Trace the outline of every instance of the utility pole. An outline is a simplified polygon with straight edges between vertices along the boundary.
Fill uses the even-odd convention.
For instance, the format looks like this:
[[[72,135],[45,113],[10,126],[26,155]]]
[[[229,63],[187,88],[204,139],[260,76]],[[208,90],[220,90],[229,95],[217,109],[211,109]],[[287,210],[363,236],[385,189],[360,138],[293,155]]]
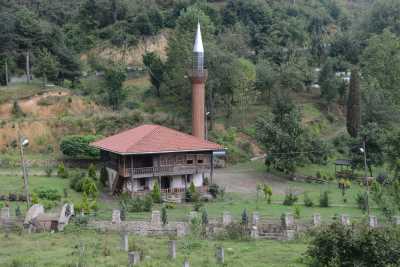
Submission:
[[[29,85],[30,81],[30,55],[29,50],[27,50],[26,55],[26,68],[27,82]]]
[[[27,203],[28,209],[30,206],[30,197],[29,190],[28,177],[26,167],[26,163],[25,161],[23,147],[28,144],[28,140],[26,139],[22,140],[22,137],[21,137],[18,125],[17,126],[17,134],[18,142],[20,149],[21,162],[23,175],[24,183],[24,189]]]
[[[9,80],[8,75],[8,64],[7,59],[6,57],[5,64],[5,74],[6,86],[8,86],[8,78]]]
[[[366,142],[364,137],[363,141],[363,145],[364,161],[364,162],[365,180],[367,188],[366,203],[367,207],[368,215],[370,215],[369,198],[370,189],[369,186],[368,172],[367,169],[367,159]]]

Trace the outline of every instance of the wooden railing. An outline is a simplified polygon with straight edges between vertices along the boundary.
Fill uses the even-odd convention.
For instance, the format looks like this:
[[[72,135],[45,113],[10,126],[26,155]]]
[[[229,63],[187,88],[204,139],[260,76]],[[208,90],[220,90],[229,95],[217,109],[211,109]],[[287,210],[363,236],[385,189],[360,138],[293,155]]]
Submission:
[[[163,188],[165,189],[160,189],[160,192],[165,194],[165,193],[169,194],[178,193],[184,193],[186,192],[186,188]],[[202,186],[200,187],[196,187],[196,192],[205,193],[209,192],[208,191],[208,186]],[[143,195],[144,195],[151,192],[151,190],[141,190],[143,191],[132,192],[133,195],[138,195],[136,196]]]
[[[154,176],[170,175],[174,175],[191,174],[203,171],[207,171],[211,168],[211,164],[199,164],[195,165],[170,165],[154,167],[131,168],[126,168],[127,174],[131,177],[136,178]]]

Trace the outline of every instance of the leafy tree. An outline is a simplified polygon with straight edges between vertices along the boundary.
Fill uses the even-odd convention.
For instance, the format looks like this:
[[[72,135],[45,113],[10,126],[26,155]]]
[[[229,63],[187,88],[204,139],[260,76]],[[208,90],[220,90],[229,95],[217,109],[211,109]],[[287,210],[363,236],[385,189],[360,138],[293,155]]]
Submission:
[[[119,109],[122,101],[125,97],[125,94],[123,90],[123,83],[126,79],[127,76],[125,67],[121,65],[116,65],[105,69],[105,76],[106,92],[108,99],[108,104],[115,110]]]
[[[164,204],[161,209],[161,216],[162,224],[165,225],[168,223],[168,219],[167,210]]]
[[[94,180],[97,180],[96,167],[95,168],[94,164],[90,164],[88,170],[88,176]]]
[[[153,200],[153,202],[157,203],[161,203],[162,202],[161,195],[160,187],[158,181],[155,181],[151,195]]]
[[[97,198],[98,194],[98,190],[96,184],[96,182],[91,178],[88,177],[83,180],[82,187],[84,194],[85,194],[89,197],[93,199]]]
[[[327,60],[322,69],[319,76],[318,82],[321,87],[321,98],[328,104],[336,103],[335,102],[339,95],[340,87],[343,84],[337,76],[334,68],[334,64],[333,60]]]
[[[34,74],[39,77],[42,77],[43,81],[43,87],[45,87],[48,80],[56,80],[59,70],[57,59],[45,48],[38,51],[36,63],[34,67]]]
[[[161,96],[160,92],[160,88],[164,69],[164,65],[159,56],[153,52],[147,52],[147,53],[143,55],[143,62],[144,64],[147,68],[150,76],[151,82],[155,89],[156,89],[157,95],[159,98]]]
[[[65,167],[64,163],[61,163],[58,165],[57,176],[63,178],[68,178],[69,174],[67,169]]]
[[[264,193],[265,199],[266,199],[268,204],[272,203],[271,202],[272,192],[272,187],[268,185],[264,185],[262,189]]]
[[[80,158],[84,157],[95,158],[99,157],[99,150],[88,145],[98,139],[101,136],[87,135],[72,135],[70,136],[66,136],[61,140],[60,147],[61,152],[65,155],[74,158]]]
[[[291,173],[295,171],[296,166],[302,162],[303,156],[299,153],[302,149],[302,143],[301,139],[303,132],[300,123],[300,113],[293,103],[284,98],[278,97],[275,101],[273,108],[272,115],[264,118],[259,118],[256,125],[257,129],[257,138],[268,150],[266,161],[266,165],[273,168],[286,173]]]
[[[348,99],[347,108],[347,130],[350,135],[355,138],[358,134],[361,123],[361,102],[360,81],[359,72],[358,68],[353,68],[351,74]]]

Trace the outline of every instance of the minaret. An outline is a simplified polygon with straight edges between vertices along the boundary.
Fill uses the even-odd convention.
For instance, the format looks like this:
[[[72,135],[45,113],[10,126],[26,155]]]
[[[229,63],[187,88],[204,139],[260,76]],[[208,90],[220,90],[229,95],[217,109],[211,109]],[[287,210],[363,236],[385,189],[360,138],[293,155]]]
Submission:
[[[199,138],[204,139],[205,133],[205,84],[207,77],[207,71],[204,67],[204,51],[200,27],[200,25],[198,22],[194,46],[193,51],[193,63],[192,70],[190,74],[190,77],[192,85],[192,135],[193,135]]]

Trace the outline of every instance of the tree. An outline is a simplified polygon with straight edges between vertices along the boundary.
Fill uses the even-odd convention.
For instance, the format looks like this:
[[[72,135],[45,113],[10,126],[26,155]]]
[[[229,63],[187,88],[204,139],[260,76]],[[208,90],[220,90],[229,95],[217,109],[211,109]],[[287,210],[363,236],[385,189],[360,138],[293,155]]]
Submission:
[[[164,204],[161,209],[161,216],[162,224],[165,225],[168,223],[168,219],[167,210]]]
[[[108,98],[108,103],[114,110],[118,110],[120,107],[122,101],[125,97],[125,95],[123,89],[123,83],[126,79],[127,76],[125,67],[121,65],[115,65],[110,68],[106,68],[105,71],[105,77],[106,91]]]
[[[153,184],[153,189],[151,193],[151,194],[153,201],[153,202],[157,203],[161,203],[162,202],[161,195],[160,187],[158,181],[155,181],[154,186]]]
[[[353,68],[351,74],[348,99],[347,108],[347,130],[350,135],[355,138],[358,134],[361,123],[361,102],[360,81],[359,72],[358,68]]]
[[[59,71],[59,64],[56,58],[45,48],[39,50],[37,54],[37,60],[35,65],[34,66],[34,74],[39,77],[42,77],[43,81],[43,87],[45,87],[48,79],[53,81],[57,78]]]
[[[339,89],[342,84],[338,77],[336,75],[334,68],[334,64],[333,60],[327,60],[322,69],[319,76],[318,82],[321,87],[321,97],[328,105],[333,103],[337,100],[339,93]]]
[[[92,158],[97,158],[100,154],[99,150],[95,148],[90,147],[89,144],[100,138],[100,136],[88,135],[80,136],[82,135],[69,135],[71,136],[66,136],[61,140],[60,147],[61,152],[65,155],[74,158],[83,158],[87,157]]]
[[[154,87],[156,90],[157,96],[159,97],[161,96],[160,92],[160,88],[164,69],[164,65],[159,56],[153,52],[148,52],[143,55],[143,62],[144,64],[147,68],[150,76],[151,82]]]
[[[88,170],[88,176],[94,180],[97,180],[96,167],[95,168],[94,164],[90,164]]]

